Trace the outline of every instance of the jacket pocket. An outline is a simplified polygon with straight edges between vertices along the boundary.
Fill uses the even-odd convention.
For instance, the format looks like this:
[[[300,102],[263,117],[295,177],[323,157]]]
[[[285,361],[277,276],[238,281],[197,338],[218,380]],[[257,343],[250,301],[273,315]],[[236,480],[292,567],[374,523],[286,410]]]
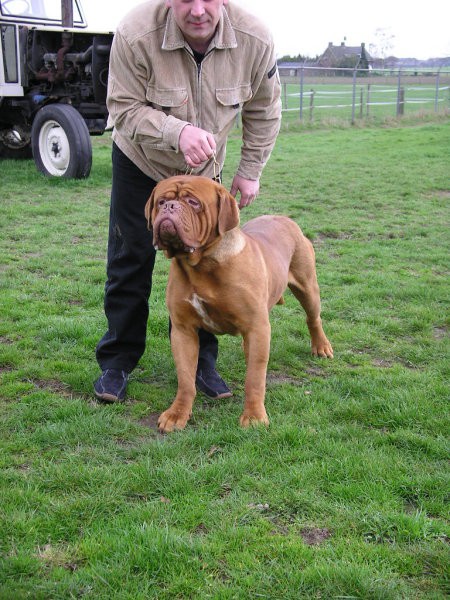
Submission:
[[[152,107],[174,117],[185,121],[187,120],[188,106],[188,94],[186,88],[172,88],[164,89],[149,85],[146,92],[146,99]]]
[[[220,131],[230,125],[230,123],[237,115],[245,102],[249,101],[252,97],[252,90],[250,84],[244,84],[236,87],[216,89],[216,102],[217,110],[216,121],[217,131]]]

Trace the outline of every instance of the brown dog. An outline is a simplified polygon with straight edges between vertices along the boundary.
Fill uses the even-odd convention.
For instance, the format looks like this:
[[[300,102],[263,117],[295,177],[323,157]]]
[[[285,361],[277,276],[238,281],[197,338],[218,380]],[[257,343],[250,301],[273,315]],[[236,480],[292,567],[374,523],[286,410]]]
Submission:
[[[156,248],[163,250],[171,262],[166,298],[172,324],[171,345],[178,378],[178,391],[172,404],[160,417],[158,423],[161,431],[166,432],[185,427],[190,416],[196,392],[195,381],[199,345],[197,332],[200,327],[216,334],[242,335],[247,368],[245,383],[245,403],[240,422],[245,428],[254,422],[269,424],[264,404],[267,366],[269,357],[271,330],[268,311],[276,304],[283,302],[282,294],[288,286],[306,311],[313,355],[332,358],[333,351],[321,325],[319,289],[316,276],[314,249],[295,222],[283,216],[263,216],[253,219],[239,229],[239,212],[236,201],[223,186],[204,176],[174,176],[157,184],[144,210],[149,227],[153,227],[153,241]]]

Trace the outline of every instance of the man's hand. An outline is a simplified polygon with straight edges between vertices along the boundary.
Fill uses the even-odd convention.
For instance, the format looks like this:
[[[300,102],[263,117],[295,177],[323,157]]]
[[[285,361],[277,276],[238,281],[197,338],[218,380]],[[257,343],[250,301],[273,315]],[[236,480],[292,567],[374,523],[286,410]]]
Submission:
[[[235,197],[238,192],[240,193],[240,197],[239,208],[243,208],[251,204],[255,200],[258,195],[259,191],[259,180],[250,180],[246,179],[239,175],[235,175],[232,184],[230,191],[231,195]]]
[[[206,161],[209,160],[216,150],[216,145],[214,137],[212,134],[200,128],[191,125],[187,125],[182,130],[179,139],[179,147],[184,156],[186,163],[189,167],[196,168]]]

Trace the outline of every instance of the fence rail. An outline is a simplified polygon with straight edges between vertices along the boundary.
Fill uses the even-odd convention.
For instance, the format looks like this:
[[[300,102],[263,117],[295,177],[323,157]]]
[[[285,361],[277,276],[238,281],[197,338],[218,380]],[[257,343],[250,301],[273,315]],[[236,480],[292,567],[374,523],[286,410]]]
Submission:
[[[450,68],[444,68],[424,70],[412,69],[390,69],[370,70],[309,67],[298,67],[293,75],[281,75],[283,116],[284,120],[319,121],[338,119],[350,120],[353,125],[359,119],[383,119],[427,112],[444,113],[450,109]]]

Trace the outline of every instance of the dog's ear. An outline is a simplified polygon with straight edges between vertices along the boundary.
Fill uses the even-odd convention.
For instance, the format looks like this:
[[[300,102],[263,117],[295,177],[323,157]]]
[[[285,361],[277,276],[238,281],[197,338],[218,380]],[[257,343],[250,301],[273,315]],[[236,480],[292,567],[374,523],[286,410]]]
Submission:
[[[237,203],[235,199],[222,185],[218,185],[218,190],[217,194],[218,198],[218,231],[221,236],[226,232],[238,226],[240,221],[240,215]]]
[[[152,218],[152,214],[154,206],[154,203],[155,189],[154,189],[151,194],[145,206],[145,217],[147,221],[147,228],[150,230],[152,226],[153,222]]]

